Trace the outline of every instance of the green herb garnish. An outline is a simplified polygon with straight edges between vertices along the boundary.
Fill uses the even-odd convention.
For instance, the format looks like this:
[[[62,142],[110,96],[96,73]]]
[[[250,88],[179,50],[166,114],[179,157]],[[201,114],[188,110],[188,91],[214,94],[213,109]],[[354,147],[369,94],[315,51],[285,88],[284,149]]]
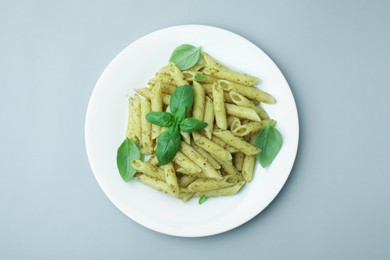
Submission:
[[[257,160],[263,168],[268,167],[274,159],[278,153],[281,147],[282,143],[282,137],[278,130],[273,126],[271,122],[266,125],[264,129],[263,128],[256,137],[255,141],[255,145],[262,150],[261,152],[256,155]]]
[[[183,44],[176,48],[173,52],[170,58],[170,62],[172,62],[181,70],[185,70],[190,68],[197,64],[200,58],[201,51],[200,47],[198,48],[188,44]]]
[[[122,142],[122,143],[118,149],[117,152],[117,156],[116,158],[117,162],[117,166],[119,170],[121,176],[124,181],[127,182],[131,180],[137,171],[132,167],[131,162],[133,160],[137,160],[141,159],[141,153],[139,149],[135,143],[131,140],[127,138]]]
[[[206,76],[202,74],[199,73],[195,75],[194,80],[200,82],[204,82],[206,80]]]
[[[190,132],[202,130],[207,126],[207,123],[194,118],[186,118],[186,115],[193,106],[194,91],[192,87],[188,85],[182,85],[175,90],[170,99],[170,109],[171,113],[165,112],[151,112],[146,115],[146,119],[153,124],[161,126],[170,127],[157,138],[156,155],[161,165],[165,165],[171,161],[179,150],[181,141],[180,130],[184,132]]]
[[[207,200],[207,197],[203,195],[199,198],[198,204],[199,202],[200,206],[202,204]]]

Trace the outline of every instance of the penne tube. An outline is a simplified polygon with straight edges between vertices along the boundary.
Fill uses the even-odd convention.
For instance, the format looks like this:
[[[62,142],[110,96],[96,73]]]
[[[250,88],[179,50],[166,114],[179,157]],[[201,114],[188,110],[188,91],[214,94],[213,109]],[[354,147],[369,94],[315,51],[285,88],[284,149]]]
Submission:
[[[224,173],[231,176],[237,176],[239,172],[238,171],[233,165],[231,161],[225,161],[221,160],[218,158],[216,158],[217,162],[221,165],[221,169],[222,168]]]
[[[202,84],[202,85],[204,89],[206,94],[212,99],[213,99],[213,94],[212,85],[214,84]],[[224,101],[229,103],[233,103],[233,102],[228,92],[226,91],[223,92]]]
[[[140,160],[132,160],[131,163],[132,167],[137,170],[137,172],[145,174],[149,176],[160,180],[165,181],[165,175],[163,170],[159,168],[148,163],[144,162]]]
[[[228,151],[222,147],[206,137],[198,133],[194,132],[192,134],[195,142],[197,146],[198,146],[214,156],[216,158],[218,158],[223,161],[227,161],[232,160],[232,156],[229,151]]]
[[[213,166],[214,169],[220,169],[221,167],[217,161],[207,152],[205,150],[194,144],[192,144],[193,148],[203,156],[203,157],[207,159],[209,163]]]
[[[206,97],[205,102],[205,112],[202,120],[208,124],[204,130],[204,132],[209,139],[213,136],[212,135],[214,124],[214,117],[215,117],[214,113],[214,109],[212,100],[208,97]]]
[[[156,155],[152,155],[146,162],[156,167],[159,167],[160,166],[160,162],[158,160]]]
[[[251,182],[253,176],[256,160],[256,159],[255,155],[245,155],[244,159],[241,173],[244,178],[246,182]],[[253,144],[256,137],[256,135],[255,134],[251,134],[250,141]]]
[[[246,74],[231,70],[222,66],[208,65],[204,68],[203,72],[204,74],[209,75],[213,77],[234,82],[241,84],[245,86],[251,86],[255,84],[257,82],[257,78],[254,77]]]
[[[168,66],[169,72],[174,81],[177,86],[186,85],[190,84],[186,81],[184,76],[180,69],[173,63],[170,63]]]
[[[252,122],[245,124],[244,124],[237,128],[232,131],[232,132],[234,135],[242,137],[247,135],[249,134],[256,133],[260,130],[264,128],[270,121],[273,126],[275,126],[277,121],[268,119],[260,122]]]
[[[165,182],[167,183],[170,194],[174,194],[175,196],[179,195],[179,187],[176,175],[175,169],[172,163],[171,162],[163,166],[163,168],[165,176]]]
[[[205,176],[206,177],[216,179],[222,179],[222,177],[220,173],[212,167],[210,163],[207,160],[207,159],[202,156],[192,147],[184,142],[181,143],[180,151],[185,155],[193,160],[202,170],[202,172]]]
[[[231,186],[219,189],[207,191],[200,192],[196,192],[194,196],[196,197],[199,196],[213,197],[220,196],[224,196],[233,195],[237,193],[242,187],[245,183],[245,181],[241,181]]]
[[[153,86],[157,84],[158,83],[165,84],[169,84],[173,85],[175,84],[174,80],[171,76],[168,70],[162,73],[159,73],[154,77],[150,80],[149,79],[148,85]]]
[[[199,173],[201,172],[201,168],[185,155],[182,152],[178,151],[173,160],[174,160],[175,163],[183,168],[186,172],[182,172],[180,173],[189,174],[194,174]]]
[[[276,102],[273,96],[265,92],[253,87],[249,87],[239,84],[232,82],[230,82],[225,80],[221,80],[217,82],[222,86],[224,90],[229,89],[229,90],[240,94],[250,99],[269,104],[273,104]]]
[[[172,95],[174,91],[175,91],[177,87],[175,85],[163,83],[160,83],[161,88],[161,92],[164,94]]]
[[[134,90],[135,92],[141,96],[143,96],[143,97],[148,99],[151,100],[152,94],[151,89],[144,87],[146,88],[139,88]]]
[[[203,61],[206,66],[221,67],[223,66],[218,62],[218,61],[213,58],[208,54],[206,52],[202,52],[201,57]]]
[[[135,114],[133,102],[133,98],[131,96],[128,100],[128,124],[126,133],[126,137],[130,139],[131,140],[135,141]]]
[[[193,117],[199,120],[203,121],[204,114],[205,110],[205,94],[204,89],[197,81],[193,82],[194,94],[193,113]]]
[[[235,166],[237,170],[241,172],[243,167],[243,164],[245,156],[242,152],[238,152],[233,154],[233,160],[234,166]]]
[[[184,188],[189,187],[187,186],[191,184],[191,183],[197,179],[199,178],[197,177],[190,176],[186,175],[182,175],[184,176],[180,177],[178,181],[179,185],[180,188]]]
[[[151,111],[156,112],[161,112],[163,111],[162,96],[160,83],[157,83],[152,90],[151,105]],[[153,140],[157,138],[160,135],[161,131],[161,127],[153,124],[152,127],[152,138]]]
[[[138,88],[140,89],[135,89],[135,92],[140,95],[150,100],[152,99],[152,94],[153,96],[151,89],[147,88]],[[162,95],[162,101],[163,105],[169,105],[170,101],[170,99],[171,95],[163,94]]]
[[[221,180],[215,181],[217,180],[199,178],[188,185],[187,189],[190,191],[195,192],[201,192],[219,189],[228,187],[232,186],[237,183],[237,179],[235,177],[231,176],[224,176]]]
[[[223,147],[228,151],[230,152],[228,153],[234,153],[239,151],[235,148],[227,144],[223,141],[215,136],[212,136],[211,140],[219,145]]]
[[[233,103],[239,106],[241,106],[251,108],[257,113],[262,120],[267,119],[269,119],[269,117],[265,110],[261,108],[261,107],[254,104],[253,102],[242,95],[237,93],[233,91],[232,90],[229,94],[230,98],[231,98]]]
[[[227,129],[226,112],[224,100],[223,96],[223,92],[222,88],[219,85],[215,84],[213,86],[213,101],[214,107],[215,121],[217,126],[222,129],[225,130]]]
[[[196,193],[188,192],[180,192],[178,196],[176,197],[179,199],[183,201],[184,202],[185,202],[192,198],[195,194]]]
[[[150,112],[151,108],[151,106],[150,102],[146,99],[142,99],[141,102],[141,128],[142,134],[141,132],[142,137],[142,141],[141,146],[142,146],[141,150],[143,154],[152,154],[153,152],[152,131],[152,124],[146,120],[146,115]]]
[[[141,145],[142,134],[141,131],[141,101],[139,96],[137,95],[136,94],[133,98],[133,107],[135,115],[134,120],[134,140],[133,140],[138,146]]]
[[[180,133],[183,139],[186,143],[190,145],[191,143],[190,133],[186,132],[180,131]]]
[[[158,190],[158,191],[173,195],[175,195],[176,194],[172,194],[170,188],[169,190],[168,184],[163,181],[152,177],[145,174],[136,174],[135,176],[136,180],[147,185],[152,188]]]
[[[232,117],[232,119],[229,125],[229,121],[228,124],[230,131],[234,131],[237,128],[241,126],[241,121],[236,117]]]
[[[238,150],[242,152],[247,155],[254,155],[260,152],[261,150],[255,146],[245,141],[241,138],[234,135],[229,131],[218,130],[214,130],[212,134],[219,138],[223,141],[234,147]]]
[[[182,73],[186,81],[191,82],[192,82],[196,79],[194,79],[196,74],[199,72],[188,70],[184,71],[182,71]]]
[[[260,122],[261,120],[257,113],[252,109],[247,107],[243,107],[227,103],[225,104],[226,110],[226,114],[237,117],[245,119],[250,119],[248,120],[256,121]]]

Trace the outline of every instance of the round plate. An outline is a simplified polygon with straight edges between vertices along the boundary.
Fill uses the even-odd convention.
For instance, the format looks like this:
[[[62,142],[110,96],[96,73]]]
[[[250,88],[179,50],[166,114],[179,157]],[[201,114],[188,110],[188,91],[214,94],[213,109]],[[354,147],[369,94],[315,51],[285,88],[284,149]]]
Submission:
[[[276,197],[290,174],[297,152],[299,132],[297,110],[292,93],[283,75],[271,59],[260,49],[249,41],[234,33],[214,27],[195,25],[184,25],[163,29],[149,34],[139,39],[120,52],[107,67],[99,79],[91,96],[86,117],[85,133],[87,153],[92,170],[101,188],[115,206],[130,218],[140,224],[155,231],[175,236],[190,237],[207,236],[224,232],[239,226],[256,216]],[[273,105],[264,105],[265,110],[278,122],[277,126],[283,137],[282,148],[270,167],[263,169],[257,164],[252,182],[245,185],[237,195],[224,197],[210,198],[200,206],[197,198],[184,203],[177,199],[154,190],[136,181],[124,182],[119,175],[116,164],[116,150],[124,139],[127,125],[127,96],[133,94],[133,88],[145,87],[148,80],[162,67],[166,65],[173,50],[181,44],[190,44],[199,46],[227,67],[253,75],[261,79],[261,83],[257,87],[273,95],[278,102]]]

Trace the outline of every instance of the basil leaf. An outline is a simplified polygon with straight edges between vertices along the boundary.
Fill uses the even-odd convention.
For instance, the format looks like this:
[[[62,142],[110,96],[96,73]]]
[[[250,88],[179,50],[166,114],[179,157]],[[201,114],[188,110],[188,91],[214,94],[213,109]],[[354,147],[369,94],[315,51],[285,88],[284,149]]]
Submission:
[[[278,130],[270,123],[257,135],[255,141],[255,145],[262,150],[262,151],[255,156],[263,168],[268,167],[274,159],[278,153],[281,147],[282,143],[282,137]]]
[[[131,140],[127,138],[122,142],[122,143],[118,149],[117,152],[117,158],[116,156],[118,170],[123,180],[126,182],[130,181],[132,179],[136,172],[136,170],[132,167],[131,162],[133,160],[137,160],[141,159],[141,155],[140,151],[135,143]]]
[[[179,124],[180,130],[184,131],[185,132],[189,132],[198,131],[204,129],[208,125],[207,123],[202,121],[195,118],[186,118]]]
[[[199,74],[196,74],[194,78],[196,80],[194,81],[203,82],[206,80],[206,76],[202,74],[198,73]]]
[[[186,115],[186,110],[185,112],[186,108],[184,107],[179,107],[179,108],[174,115],[176,125],[177,124],[179,124],[185,119]]]
[[[207,197],[203,195],[199,198],[198,204],[199,202],[200,206],[202,204],[207,200]]]
[[[174,122],[174,118],[171,113],[165,112],[149,112],[146,116],[147,121],[148,121],[153,124],[160,126],[167,127],[171,126]]]
[[[181,138],[180,135],[179,129],[177,125],[173,125],[167,130],[160,134],[157,140],[156,151],[157,158],[161,165],[164,165],[170,162],[174,157],[178,151],[180,147]]]
[[[173,93],[170,100],[170,109],[173,114],[174,114],[178,111],[180,107],[184,107],[183,108],[186,114],[191,108],[192,108],[194,96],[194,91],[192,87],[188,85],[183,85],[176,88],[176,89]]]
[[[181,70],[185,70],[190,68],[197,64],[200,58],[201,50],[200,52],[200,47],[198,48],[188,44],[185,44],[178,46],[173,52],[170,58],[170,62],[172,62]]]

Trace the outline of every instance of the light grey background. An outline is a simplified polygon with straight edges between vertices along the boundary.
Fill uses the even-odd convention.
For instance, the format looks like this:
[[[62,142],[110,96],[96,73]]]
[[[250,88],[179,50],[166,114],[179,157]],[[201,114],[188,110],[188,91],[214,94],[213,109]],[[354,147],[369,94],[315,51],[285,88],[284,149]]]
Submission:
[[[274,259],[390,259],[390,173],[389,106],[390,88],[390,1],[233,1],[122,1],[0,1],[0,159],[0,259]],[[250,222],[232,231],[212,237],[189,239],[166,236],[140,226],[118,211],[103,193],[94,178],[88,163],[84,143],[84,120],[89,97],[100,74],[117,53],[139,37],[161,28],[182,24],[206,24],[230,30],[247,38],[264,50],[278,65],[286,77],[296,98],[300,119],[301,136],[298,156],[292,173],[282,192],[268,208]]]

